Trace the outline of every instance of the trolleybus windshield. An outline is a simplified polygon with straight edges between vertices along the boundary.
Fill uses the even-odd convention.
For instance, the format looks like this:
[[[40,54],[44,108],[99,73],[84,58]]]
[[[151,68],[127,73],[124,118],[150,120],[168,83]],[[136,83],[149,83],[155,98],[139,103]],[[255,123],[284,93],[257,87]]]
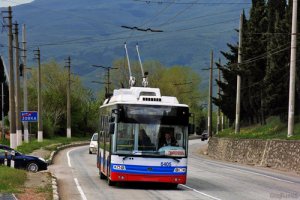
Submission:
[[[187,152],[186,152],[188,132],[187,125],[188,127],[188,107],[155,106],[124,105],[120,107],[122,111],[120,114],[115,137],[116,146],[113,152],[117,154],[136,155],[166,157],[186,157]]]

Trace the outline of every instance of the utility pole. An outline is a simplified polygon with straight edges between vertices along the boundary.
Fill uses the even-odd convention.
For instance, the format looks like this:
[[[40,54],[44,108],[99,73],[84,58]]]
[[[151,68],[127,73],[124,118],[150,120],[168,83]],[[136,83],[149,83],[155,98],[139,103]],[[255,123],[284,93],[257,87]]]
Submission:
[[[42,118],[42,105],[41,88],[41,72],[40,55],[40,49],[38,48],[38,49],[33,51],[37,52],[35,54],[36,58],[34,58],[38,60],[38,91],[38,142],[42,142],[43,140],[43,135]]]
[[[2,96],[1,101],[2,99],[1,105],[2,103],[1,109],[2,107],[2,140],[5,140],[5,136],[4,123],[4,85],[2,82],[1,86]]]
[[[221,126],[220,125],[220,114],[221,116],[220,111],[220,106],[218,106],[218,110],[217,123],[217,132],[216,132],[218,135]],[[221,90],[219,84],[218,86],[218,99],[220,99],[220,94]],[[218,80],[220,83],[220,67],[218,67]],[[221,65],[221,59],[219,59],[219,65]]]
[[[19,60],[19,45],[18,34],[19,36],[18,25],[16,21],[13,25],[14,25],[14,33],[15,51],[15,74],[16,72],[15,79],[16,77],[15,82],[16,83],[15,88],[16,98],[15,102],[16,108],[16,122],[17,140],[17,146],[21,145],[22,143],[22,130],[21,125],[20,106],[20,74],[19,65],[20,67]]]
[[[222,132],[224,129],[224,114],[225,113],[221,112],[221,127],[220,128]],[[219,81],[222,81],[221,72],[219,67]],[[221,58],[219,61],[219,66],[221,67],[222,66],[221,62]],[[221,92],[219,89],[219,94],[221,94]],[[223,90],[222,93],[223,95]]]
[[[12,24],[12,10],[10,6],[8,8],[8,17],[4,17],[8,19],[8,26],[7,24],[8,30],[8,51],[9,69],[9,106],[10,118],[9,116],[10,124],[10,147],[12,148],[16,148],[17,145],[16,130],[15,102],[14,95],[15,94],[14,87],[14,74],[13,55],[13,43]]]
[[[110,67],[106,67],[99,65],[91,65],[94,67],[102,68],[107,70],[107,92],[109,95],[110,91],[110,83],[111,85],[110,78],[110,70],[114,69],[118,69],[119,68]]]
[[[68,69],[68,75],[67,92],[67,138],[71,138],[71,107],[70,98],[71,100],[70,92],[71,88],[70,90],[71,79],[70,81],[70,75],[71,71],[70,73],[71,63],[71,59],[69,56],[68,59],[66,61],[66,66]]]
[[[27,62],[26,45],[26,29],[25,24],[23,24],[22,29],[22,53],[23,71],[23,91],[24,107],[24,111],[28,111],[28,102],[27,85]],[[24,142],[28,143],[29,141],[28,123],[29,122],[23,122],[24,128]]]
[[[236,134],[240,132],[240,101],[241,83],[241,78],[239,74],[237,76],[237,85],[236,102],[236,111],[235,132]],[[243,18],[243,13],[241,13],[240,17],[240,21],[239,38],[238,55],[238,68],[239,68],[242,61],[242,36]]]
[[[213,93],[212,88],[213,71],[213,51],[211,51],[211,55],[210,68],[210,73],[209,90],[208,107],[208,121],[207,123],[208,127],[208,133],[209,137],[212,137],[212,91]]]
[[[293,0],[293,5],[292,22],[292,26],[291,43],[291,47],[290,66],[290,73],[289,92],[289,102],[288,121],[288,135],[286,136],[290,137],[293,136],[294,128],[294,120],[295,100],[295,87],[296,67],[296,58],[297,38],[297,0]]]

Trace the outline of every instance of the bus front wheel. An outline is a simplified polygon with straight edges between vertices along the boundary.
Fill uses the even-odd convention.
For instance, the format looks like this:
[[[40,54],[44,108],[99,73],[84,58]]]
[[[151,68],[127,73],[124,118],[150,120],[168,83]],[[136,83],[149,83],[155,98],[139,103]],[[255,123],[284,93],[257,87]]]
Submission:
[[[105,179],[106,177],[100,170],[100,179]]]
[[[172,189],[177,189],[178,184],[174,183],[170,183],[172,184],[169,184],[169,188]]]
[[[107,181],[109,186],[113,186],[117,184],[116,183],[115,181],[111,181],[109,177],[107,177]]]

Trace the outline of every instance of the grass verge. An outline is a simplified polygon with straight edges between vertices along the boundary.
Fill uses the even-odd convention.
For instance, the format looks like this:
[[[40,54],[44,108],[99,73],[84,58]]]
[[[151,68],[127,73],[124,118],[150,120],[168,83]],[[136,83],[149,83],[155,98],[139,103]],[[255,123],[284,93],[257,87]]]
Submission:
[[[21,145],[17,147],[17,150],[25,154],[27,154],[32,152],[35,150],[42,148],[44,148],[51,151],[56,150],[57,147],[61,145],[64,145],[69,144],[73,142],[86,141],[90,140],[90,138],[80,138],[74,137],[70,138],[62,137],[58,137],[56,138],[48,139],[44,139],[43,142],[38,142],[37,140],[31,141],[28,143],[24,143]]]
[[[261,124],[246,127],[242,127],[239,134],[235,134],[235,129],[231,128],[226,129],[218,134],[217,137],[237,138],[238,139],[271,139],[296,140],[300,140],[300,123],[296,123],[294,127],[294,136],[293,136],[289,138],[287,136],[287,127],[286,123],[281,122],[278,117],[270,117],[267,121],[267,125],[259,125]]]
[[[24,184],[26,180],[27,176],[26,171],[22,170],[15,169],[3,166],[0,166],[0,193],[16,193],[21,192],[24,188]]]

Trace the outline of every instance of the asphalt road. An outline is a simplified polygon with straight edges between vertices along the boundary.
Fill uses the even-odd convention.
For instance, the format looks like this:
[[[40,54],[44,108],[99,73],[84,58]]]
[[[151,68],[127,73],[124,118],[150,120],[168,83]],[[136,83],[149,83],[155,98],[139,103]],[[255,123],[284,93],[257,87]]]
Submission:
[[[279,199],[300,199],[300,176],[283,174],[276,171],[254,167],[244,166],[223,162],[215,161],[201,157],[196,152],[199,147],[206,143],[199,140],[190,140],[190,147],[188,165],[188,179],[186,185],[179,185],[177,189],[169,189],[163,185],[156,184],[132,183],[120,184],[116,186],[108,186],[106,181],[99,178],[98,171],[96,167],[96,154],[92,155],[88,154],[88,146],[77,147],[61,151],[54,159],[54,165],[50,166],[50,170],[55,174],[58,179],[58,183],[60,199],[65,200],[86,200],[100,199],[107,200],[149,200],[195,200],[202,199],[229,200],[240,199],[244,200]]]

